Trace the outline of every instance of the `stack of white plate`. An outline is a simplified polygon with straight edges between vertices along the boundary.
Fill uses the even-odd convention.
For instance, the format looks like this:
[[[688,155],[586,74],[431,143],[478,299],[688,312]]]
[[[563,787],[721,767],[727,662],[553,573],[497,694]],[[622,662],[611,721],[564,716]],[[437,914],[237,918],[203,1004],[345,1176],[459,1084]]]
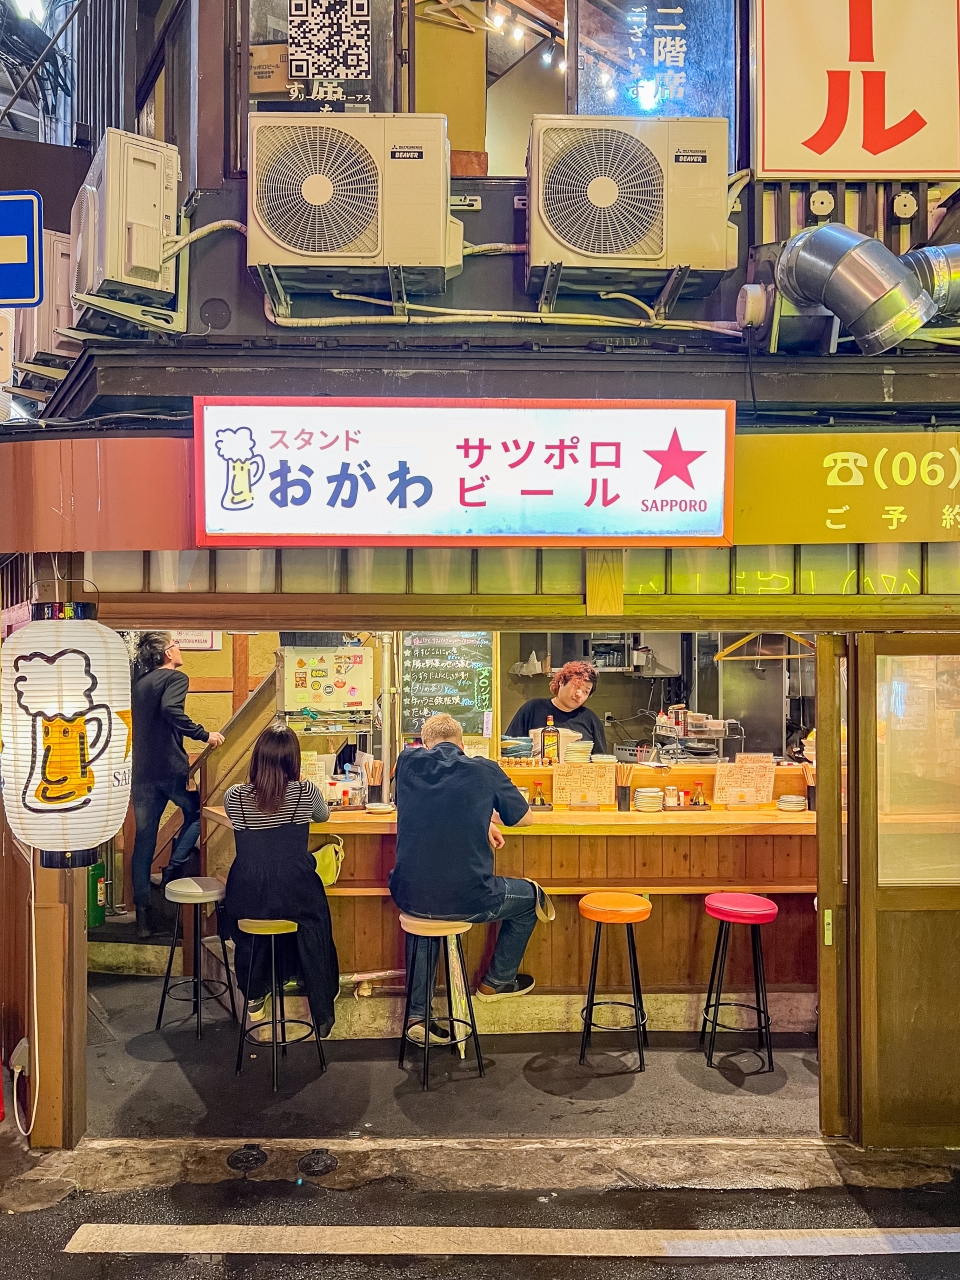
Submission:
[[[634,793],[634,805],[637,812],[659,812],[663,806],[663,792],[658,788],[637,788]]]
[[[615,755],[605,754],[599,754],[593,753],[591,762],[596,763],[617,763],[617,758]]]
[[[789,812],[796,812],[805,811],[807,807],[807,802],[805,797],[795,794],[785,794],[778,797],[777,806],[780,811]]]
[[[586,763],[590,761],[593,745],[591,740],[572,742],[568,743],[565,749],[563,758],[565,763]]]

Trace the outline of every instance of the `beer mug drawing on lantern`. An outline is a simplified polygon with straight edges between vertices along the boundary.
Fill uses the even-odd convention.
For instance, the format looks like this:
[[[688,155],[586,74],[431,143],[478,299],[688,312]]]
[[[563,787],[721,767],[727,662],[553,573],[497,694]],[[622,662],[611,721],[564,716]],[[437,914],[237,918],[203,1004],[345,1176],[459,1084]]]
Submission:
[[[259,482],[265,471],[265,460],[256,451],[256,443],[249,427],[234,429],[221,428],[216,433],[216,451],[227,465],[226,484],[221,500],[221,507],[228,511],[249,509],[254,503],[253,486]]]
[[[93,695],[99,682],[91,669],[89,655],[73,648],[49,656],[38,652],[16,658],[14,686],[18,705],[32,720],[32,760],[22,794],[23,806],[34,813],[69,812],[89,806],[96,782],[93,766],[109,746],[112,728],[110,707],[93,703]]]

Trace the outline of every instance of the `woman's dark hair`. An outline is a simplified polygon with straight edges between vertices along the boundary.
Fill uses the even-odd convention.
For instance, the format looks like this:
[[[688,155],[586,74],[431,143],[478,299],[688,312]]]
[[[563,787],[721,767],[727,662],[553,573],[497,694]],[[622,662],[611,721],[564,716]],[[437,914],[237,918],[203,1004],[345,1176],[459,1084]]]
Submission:
[[[277,721],[268,726],[260,735],[254,745],[250,768],[250,782],[254,790],[257,809],[264,814],[277,813],[286,798],[288,783],[299,780],[301,767],[301,753],[299,741],[296,735],[287,725]]]
[[[148,631],[141,634],[138,640],[134,670],[137,677],[147,674],[160,667],[165,660],[165,654],[172,642],[172,634],[168,631]]]
[[[588,661],[569,661],[553,674],[549,687],[551,695],[556,696],[562,686],[573,679],[582,679],[590,682],[592,693],[596,686],[598,678],[598,670]]]

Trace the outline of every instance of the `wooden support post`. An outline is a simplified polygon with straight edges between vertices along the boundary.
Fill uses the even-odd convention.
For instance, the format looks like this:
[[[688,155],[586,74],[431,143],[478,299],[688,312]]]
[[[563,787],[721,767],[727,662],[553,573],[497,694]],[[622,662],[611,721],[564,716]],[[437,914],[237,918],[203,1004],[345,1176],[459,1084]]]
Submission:
[[[232,710],[235,714],[246,700],[250,691],[249,660],[249,637],[245,634],[233,634],[232,639]]]
[[[86,1129],[86,1054],[87,1020],[86,997],[87,979],[86,934],[87,870],[68,871],[36,869],[36,896],[38,1027],[35,1031],[29,1018],[31,1040],[36,1034],[39,1053],[39,1073],[34,1069],[31,1076],[31,1090],[39,1088],[36,1122],[30,1139],[32,1147],[73,1148]]]
[[[623,615],[623,550],[618,548],[586,550],[586,610],[588,617],[619,616]]]

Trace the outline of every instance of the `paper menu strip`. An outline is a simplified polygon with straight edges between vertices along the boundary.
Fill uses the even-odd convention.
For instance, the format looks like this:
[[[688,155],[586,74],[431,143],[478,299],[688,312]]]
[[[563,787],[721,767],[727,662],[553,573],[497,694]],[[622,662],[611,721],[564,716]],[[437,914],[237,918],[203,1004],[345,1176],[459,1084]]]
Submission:
[[[748,788],[755,791],[757,804],[772,804],[776,766],[771,763],[746,764],[720,761],[716,766],[713,797],[715,803],[722,804],[730,802],[730,791]]]
[[[567,805],[580,803],[583,796],[587,796],[587,802],[602,805],[614,805],[616,801],[616,765],[612,763],[593,763],[575,764],[559,763],[553,767],[553,805]]]

